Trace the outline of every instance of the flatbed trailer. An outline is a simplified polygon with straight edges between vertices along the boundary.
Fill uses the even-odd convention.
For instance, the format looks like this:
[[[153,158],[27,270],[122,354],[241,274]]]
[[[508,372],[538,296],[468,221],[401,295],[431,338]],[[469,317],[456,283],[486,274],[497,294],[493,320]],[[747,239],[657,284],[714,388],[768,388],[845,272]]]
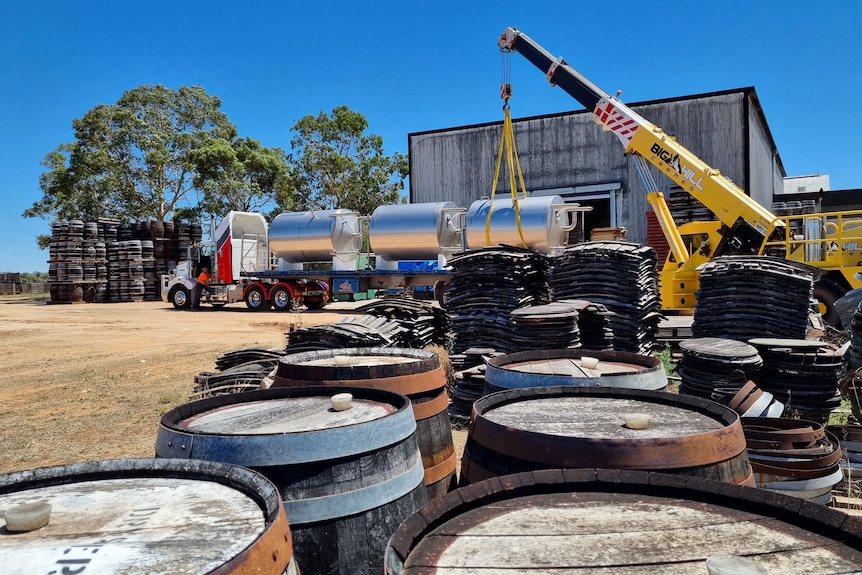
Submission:
[[[304,303],[308,308],[316,309],[321,307],[338,295],[352,295],[373,290],[401,289],[411,291],[417,288],[426,288],[434,293],[435,299],[440,300],[447,284],[452,278],[452,272],[448,270],[392,270],[363,269],[359,270],[311,270],[258,272],[241,274],[245,284],[244,291],[247,295],[251,288],[262,291],[261,295],[279,310],[281,306],[273,300],[272,294],[280,286],[293,288],[291,299],[297,303]],[[251,309],[257,309],[253,301],[250,305],[248,297],[243,297]],[[318,299],[321,295],[325,296],[322,304]]]

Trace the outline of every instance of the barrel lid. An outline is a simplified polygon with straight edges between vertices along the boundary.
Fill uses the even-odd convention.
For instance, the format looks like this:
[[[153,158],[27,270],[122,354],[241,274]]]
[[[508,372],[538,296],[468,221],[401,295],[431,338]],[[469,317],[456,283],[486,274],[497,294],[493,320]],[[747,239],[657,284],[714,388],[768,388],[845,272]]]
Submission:
[[[162,417],[161,426],[180,431],[213,435],[266,435],[300,433],[321,430],[331,430],[375,421],[409,409],[411,403],[407,397],[391,391],[343,386],[308,386],[301,387],[273,389],[218,396],[188,403],[170,411]],[[352,409],[338,412],[332,406],[331,397],[340,393],[349,393],[353,396]]]
[[[182,420],[178,424],[187,430],[205,433],[227,435],[265,435],[281,433],[298,433],[342,427],[376,420],[387,416],[395,412],[396,408],[390,404],[360,399],[354,399],[350,410],[338,411],[333,408],[331,398],[335,394],[331,393],[324,396],[316,396],[273,399],[233,404],[196,414]]]
[[[663,365],[658,358],[627,352],[600,350],[587,350],[580,348],[566,348],[516,352],[486,359],[486,380],[492,386],[505,389],[561,385],[575,385],[646,389],[660,389],[667,386],[667,379]]]
[[[407,363],[416,363],[417,359],[408,357],[399,356],[362,355],[357,354],[353,355],[335,355],[330,357],[316,358],[305,361],[297,362],[302,365],[315,366],[344,367],[348,361],[351,367],[389,365]]]
[[[439,355],[433,351],[406,348],[358,347],[308,351],[287,354],[280,358],[277,370],[278,377],[293,379],[305,379],[310,381],[331,380],[355,380],[416,375],[418,373],[430,371],[441,366]]]
[[[552,302],[548,304],[529,306],[518,308],[509,313],[511,316],[521,321],[531,319],[564,318],[577,317],[578,311],[575,306],[562,302]]]
[[[776,338],[755,338],[748,340],[748,343],[757,348],[764,348],[769,349],[773,348],[788,349],[819,349],[830,346],[827,342],[818,340],[808,339]]]
[[[722,429],[726,425],[712,415],[694,411],[686,406],[622,397],[552,396],[543,398],[526,398],[522,401],[494,407],[481,413],[484,418],[500,425],[524,431],[569,437],[601,439],[622,438],[643,439],[674,438]],[[650,426],[646,429],[634,430],[624,426],[625,413],[643,413],[650,416]]]
[[[724,553],[743,554],[754,559],[770,573],[789,572],[823,573],[856,572],[862,561],[860,521],[843,513],[785,495],[695,478],[626,470],[579,469],[538,471],[491,479],[459,489],[436,500],[402,523],[389,541],[385,554],[385,573],[406,575],[444,571],[451,574],[512,572],[525,573],[574,572],[645,573],[671,575],[706,572],[705,563],[708,557]]]
[[[0,476],[0,510],[36,502],[47,502],[51,507],[49,523],[36,531],[0,534],[0,554],[3,558],[3,572],[15,574],[48,573],[209,573],[245,555],[246,550],[256,547],[273,524],[281,526],[276,538],[280,545],[291,542],[286,518],[274,486],[258,474],[249,470],[211,462],[142,459],[138,460],[111,460],[39,469]],[[273,565],[261,572],[280,573],[290,559],[290,550],[284,550],[281,563],[272,562],[271,554],[278,549],[267,536],[267,556]]]
[[[706,337],[700,338],[691,338],[683,341],[679,344],[682,351],[692,355],[727,360],[746,361],[759,360],[758,352],[755,347],[747,343],[726,338]]]
[[[549,376],[582,377],[590,378],[606,374],[623,374],[640,373],[662,368],[661,361],[654,357],[626,352],[607,350],[588,350],[580,348],[568,349],[525,351],[502,355],[487,359],[485,363],[490,367],[526,373]],[[583,357],[596,359],[600,361],[594,368],[584,368]]]
[[[281,388],[212,397],[180,406],[166,413],[162,418],[156,440],[156,454],[160,457],[212,460],[250,467],[291,464],[347,457],[402,441],[415,432],[416,424],[410,400],[406,396],[386,390],[340,386],[310,386]],[[351,393],[351,409],[336,411],[330,398],[341,393]]]
[[[594,387],[551,386],[510,390],[490,394],[474,402],[469,442],[528,461],[565,468],[595,465],[611,468],[646,469],[675,469],[692,468],[734,458],[746,450],[745,439],[739,417],[733,410],[710,400],[656,391]],[[646,429],[632,429],[626,425],[625,414],[649,415],[650,423]]]

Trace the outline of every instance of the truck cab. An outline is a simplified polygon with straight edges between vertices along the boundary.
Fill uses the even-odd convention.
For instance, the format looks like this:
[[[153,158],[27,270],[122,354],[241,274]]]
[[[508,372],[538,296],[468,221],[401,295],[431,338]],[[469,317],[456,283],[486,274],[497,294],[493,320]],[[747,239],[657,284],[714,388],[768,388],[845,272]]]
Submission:
[[[198,276],[204,267],[209,268],[212,278],[208,285],[201,294],[201,304],[209,304],[217,308],[237,301],[237,286],[233,284],[218,283],[217,264],[217,258],[213,258],[213,246],[209,241],[190,247],[186,259],[180,261],[170,274],[162,276],[161,285],[162,299],[169,302],[177,309],[189,309],[191,305],[191,294],[197,281]]]

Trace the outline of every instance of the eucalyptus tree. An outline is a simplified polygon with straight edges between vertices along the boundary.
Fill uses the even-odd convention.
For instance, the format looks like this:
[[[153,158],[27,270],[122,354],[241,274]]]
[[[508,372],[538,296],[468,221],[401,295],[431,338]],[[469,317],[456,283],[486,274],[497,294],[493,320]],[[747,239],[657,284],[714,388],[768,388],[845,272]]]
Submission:
[[[363,115],[344,106],[338,106],[329,115],[321,111],[317,116],[309,115],[301,118],[292,129],[291,156],[295,172],[293,182],[299,207],[307,209],[350,209],[367,216],[378,206],[402,202],[401,193],[404,189],[408,170],[407,156],[398,153],[388,156],[383,153],[383,137],[365,133],[369,125]]]

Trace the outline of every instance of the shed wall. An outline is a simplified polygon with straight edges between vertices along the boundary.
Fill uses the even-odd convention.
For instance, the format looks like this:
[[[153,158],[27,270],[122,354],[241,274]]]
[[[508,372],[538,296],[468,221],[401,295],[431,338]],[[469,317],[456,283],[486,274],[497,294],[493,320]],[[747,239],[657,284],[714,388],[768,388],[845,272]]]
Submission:
[[[622,191],[616,197],[617,225],[627,227],[627,240],[646,244],[647,235],[646,214],[650,209],[646,199],[647,191],[637,171],[634,161],[626,156],[619,140],[592,122],[587,110],[568,113],[513,120],[516,145],[526,187],[530,191],[619,183]],[[630,105],[634,110],[669,134],[744,190],[751,186],[751,196],[767,207],[771,206],[773,190],[776,172],[783,172],[780,161],[773,161],[774,146],[752,88]],[[409,134],[410,178],[410,202],[452,201],[467,208],[476,200],[491,196],[494,171],[502,130],[501,122]],[[497,197],[512,194],[504,159],[496,192]],[[653,178],[666,197],[673,183],[670,179],[653,169]]]

